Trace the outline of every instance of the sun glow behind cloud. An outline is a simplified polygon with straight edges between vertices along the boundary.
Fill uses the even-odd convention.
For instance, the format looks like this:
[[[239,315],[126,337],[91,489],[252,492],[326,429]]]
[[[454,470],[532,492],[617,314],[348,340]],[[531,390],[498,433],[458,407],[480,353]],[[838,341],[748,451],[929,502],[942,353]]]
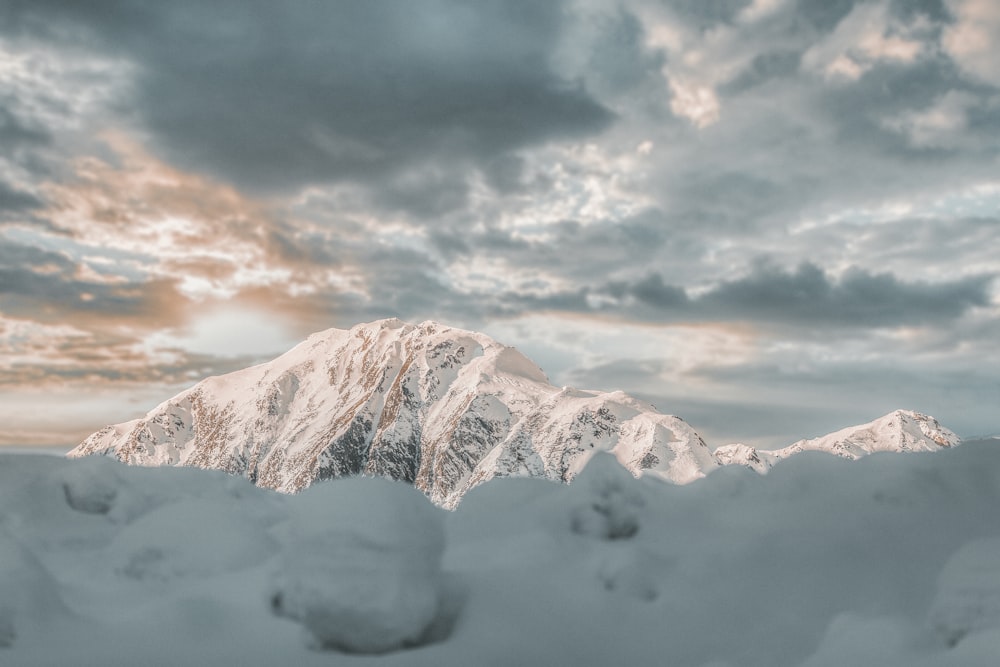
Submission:
[[[883,1],[839,4],[762,0],[721,3],[574,0],[507,11],[504,3],[484,3],[455,14],[446,4],[419,11],[374,3],[347,17],[341,7],[292,3],[263,13],[185,3],[150,6],[147,13],[70,11],[48,3],[1,10],[0,19],[0,377],[5,394],[0,417],[21,425],[0,438],[51,442],[54,433],[77,434],[142,412],[127,396],[166,396],[183,383],[276,354],[312,331],[391,315],[479,328],[526,350],[557,381],[640,392],[708,432],[725,432],[706,405],[781,421],[784,412],[814,415],[827,403],[838,419],[866,421],[871,405],[919,408],[968,433],[994,429],[987,408],[970,409],[965,391],[997,392],[997,237],[1000,86],[986,64],[1000,41],[992,3],[970,0],[916,8]],[[53,413],[31,409],[41,386],[63,397]],[[71,407],[73,393],[93,392],[86,410]]]

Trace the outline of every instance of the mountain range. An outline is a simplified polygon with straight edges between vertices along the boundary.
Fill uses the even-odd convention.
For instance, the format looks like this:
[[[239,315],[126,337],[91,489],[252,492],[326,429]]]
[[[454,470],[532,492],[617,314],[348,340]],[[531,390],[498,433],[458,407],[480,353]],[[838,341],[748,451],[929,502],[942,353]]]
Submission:
[[[609,451],[634,475],[654,476],[683,485],[723,465],[742,465],[764,473],[780,460],[803,451],[822,451],[853,459],[877,451],[932,451],[957,445],[960,438],[927,415],[900,409],[872,422],[774,450],[760,450],[744,444],[725,445],[713,451],[690,425],[622,392],[600,392],[553,386],[541,369],[521,353],[484,335],[428,321],[415,325],[389,318],[344,330],[332,329],[317,334],[268,363],[204,380],[157,406],[142,418],[107,427],[90,436],[68,455],[72,457],[99,454],[143,466],[172,465],[220,469],[282,492],[298,492],[318,480],[357,475],[383,476],[410,482],[440,506],[454,507],[468,490],[494,477],[540,477],[568,483],[598,451]]]

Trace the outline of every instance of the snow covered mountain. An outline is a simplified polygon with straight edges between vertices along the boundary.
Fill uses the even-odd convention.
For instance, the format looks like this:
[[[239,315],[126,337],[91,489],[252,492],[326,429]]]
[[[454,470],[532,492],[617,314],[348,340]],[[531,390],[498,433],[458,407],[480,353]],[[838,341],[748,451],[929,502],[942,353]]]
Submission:
[[[453,507],[467,490],[494,477],[529,476],[569,482],[597,451],[611,451],[633,474],[650,474],[678,483],[690,482],[719,465],[702,438],[682,419],[657,413],[653,407],[621,392],[607,393],[552,387],[543,372],[521,353],[482,334],[446,327],[430,321],[415,326],[392,318],[344,330],[332,329],[316,334],[272,362],[203,381],[156,407],[143,418],[106,428],[85,439],[69,456],[105,454],[131,464],[192,466],[219,469],[247,477],[257,485],[294,493],[321,479],[363,474],[386,476],[411,482],[438,504]]]
[[[929,416],[900,409],[872,422],[774,450],[760,450],[740,442],[711,450],[689,425],[621,392],[606,393],[554,387],[535,364],[516,350],[479,333],[450,328],[430,321],[415,326],[390,318],[344,330],[332,329],[316,334],[274,361],[203,381],[153,409],[143,418],[104,428],[81,443],[69,456],[103,454],[137,465],[175,465],[219,469],[246,477],[257,485],[294,493],[318,480],[364,474],[409,481],[438,504],[453,508],[468,490],[494,477],[537,477],[570,482],[597,451],[610,451],[633,475],[649,475],[685,484],[722,465],[742,465],[764,474],[779,461],[802,451],[821,451],[852,459],[878,451],[932,451],[959,444],[958,437]]]
[[[716,449],[714,453],[719,465],[744,465],[760,473],[765,473],[779,461],[804,451],[821,451],[854,460],[875,452],[929,452],[957,446],[961,441],[959,437],[930,416],[911,411],[897,410],[866,424],[846,428],[824,436],[806,440],[801,440],[787,447],[775,450],[760,450],[742,443],[725,445]]]

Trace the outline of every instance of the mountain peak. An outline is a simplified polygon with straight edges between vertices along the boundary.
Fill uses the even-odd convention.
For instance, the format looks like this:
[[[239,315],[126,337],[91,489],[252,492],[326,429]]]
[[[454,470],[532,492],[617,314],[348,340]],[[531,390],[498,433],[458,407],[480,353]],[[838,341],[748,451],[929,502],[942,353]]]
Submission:
[[[610,393],[552,386],[541,369],[519,351],[480,333],[450,327],[430,320],[414,325],[390,317],[350,328],[321,331],[272,361],[226,375],[208,378],[155,408],[141,419],[105,428],[86,439],[70,455],[102,454],[141,465],[185,465],[220,469],[246,477],[261,486],[294,493],[321,479],[358,475],[384,476],[409,481],[441,505],[453,507],[470,488],[495,477],[528,476],[569,482],[597,452],[609,452],[634,475],[646,474],[680,483],[689,482],[722,465],[743,465],[763,473],[781,459],[803,451],[822,451],[853,459],[878,451],[933,451],[960,443],[957,436],[926,414],[898,409],[871,422],[767,452],[738,442],[712,451],[688,424],[618,390]]]
[[[713,453],[720,465],[742,465],[764,474],[779,461],[804,451],[819,451],[850,459],[857,459],[876,452],[930,452],[957,446],[962,441],[956,434],[941,425],[934,417],[911,410],[897,409],[868,423],[845,428],[827,435],[798,441],[784,448],[773,450],[761,450],[742,443],[720,446]]]
[[[798,451],[807,450],[828,451],[844,457],[853,459],[879,451],[936,451],[941,448],[956,446],[960,443],[960,438],[929,415],[910,410],[897,409],[866,424],[846,428],[821,437],[800,441],[790,446]]]
[[[427,321],[414,325],[392,318],[318,333],[271,362],[202,381],[133,422],[104,429],[83,441],[70,455],[103,454],[142,465],[188,465],[223,469],[279,491],[295,492],[320,479],[365,474],[391,477],[411,482],[440,504],[452,507],[469,488],[497,476],[539,476],[568,482],[597,451],[610,451],[635,474],[646,473],[676,481],[689,481],[718,466],[702,439],[682,419],[657,413],[651,407],[621,392],[562,391],[551,385],[540,368],[514,348],[503,345],[486,335]]]

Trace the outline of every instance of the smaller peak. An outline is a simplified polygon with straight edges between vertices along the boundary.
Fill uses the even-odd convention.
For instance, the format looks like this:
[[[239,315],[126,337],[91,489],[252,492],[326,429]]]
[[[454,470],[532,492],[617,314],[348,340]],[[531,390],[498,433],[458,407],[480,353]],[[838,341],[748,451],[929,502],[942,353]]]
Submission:
[[[407,323],[400,319],[395,317],[390,317],[373,322],[372,325],[377,325],[378,328],[383,329],[398,329],[407,326]]]
[[[937,421],[935,418],[929,415],[912,410],[904,409],[896,409],[876,421],[883,421],[896,419],[903,423],[910,421],[923,422],[928,422],[933,423]]]
[[[356,324],[348,329],[351,333],[356,335],[363,332],[371,334],[377,334],[382,331],[395,331],[400,330],[405,331],[413,326],[396,317],[390,317]]]
[[[463,330],[457,330],[454,328],[437,321],[428,319],[421,322],[414,327],[421,335],[428,335],[447,334],[451,332],[458,334],[462,333]]]
[[[393,317],[376,320],[369,322],[359,323],[344,329],[334,327],[313,333],[308,336],[307,341],[314,343],[325,340],[338,338],[345,335],[355,335],[361,332],[375,332],[383,330],[394,330],[403,328],[410,325],[398,318]]]

